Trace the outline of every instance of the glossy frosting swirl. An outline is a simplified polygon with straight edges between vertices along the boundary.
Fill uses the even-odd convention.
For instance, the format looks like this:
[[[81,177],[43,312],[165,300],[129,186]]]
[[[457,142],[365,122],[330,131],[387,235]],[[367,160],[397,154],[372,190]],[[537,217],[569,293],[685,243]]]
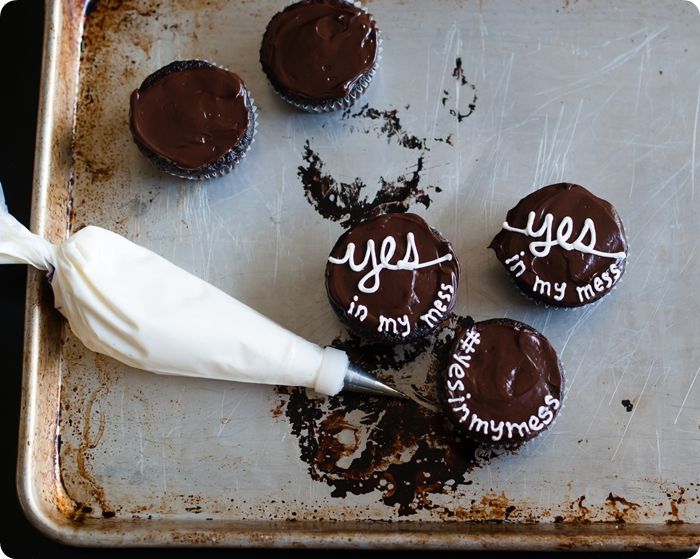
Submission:
[[[274,86],[289,93],[316,101],[342,98],[348,95],[357,81],[373,67],[377,58],[377,29],[374,21],[366,12],[350,3],[340,0],[305,0],[289,6],[274,16],[267,27],[263,40],[260,56],[263,69]]]

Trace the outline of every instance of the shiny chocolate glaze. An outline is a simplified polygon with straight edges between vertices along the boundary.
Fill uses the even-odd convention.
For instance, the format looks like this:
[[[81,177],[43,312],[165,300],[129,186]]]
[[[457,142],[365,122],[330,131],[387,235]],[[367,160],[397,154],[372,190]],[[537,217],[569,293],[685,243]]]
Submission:
[[[530,243],[545,240],[546,234],[538,239],[504,229],[496,235],[490,245],[517,285],[526,296],[549,305],[563,307],[575,307],[584,305],[599,299],[612,289],[624,271],[626,259],[590,254],[576,250],[566,250],[560,245],[552,246],[547,256],[534,256],[530,249]],[[594,248],[599,251],[609,253],[627,252],[628,248],[624,228],[618,214],[610,203],[594,195],[582,186],[569,183],[561,183],[544,187],[525,197],[507,213],[506,221],[510,226],[522,229],[526,228],[529,212],[535,212],[534,230],[541,228],[547,213],[553,215],[552,238],[556,239],[558,226],[567,215],[574,221],[568,242],[573,242],[580,234],[587,218],[591,219],[595,227],[596,236]],[[561,288],[566,283],[563,295],[555,289],[555,283]],[[584,243],[590,242],[590,235],[586,235]]]
[[[438,381],[445,411],[456,426],[468,437],[490,445],[515,446],[532,438],[551,425],[561,406],[564,382],[561,366],[555,351],[544,336],[526,324],[508,319],[492,319],[467,326],[458,334],[452,347],[447,366]]]
[[[349,328],[367,339],[389,343],[403,343],[422,337],[434,330],[448,318],[456,299],[460,273],[459,265],[450,243],[443,238],[418,215],[407,213],[393,213],[376,217],[354,226],[340,237],[331,253],[330,258],[343,259],[351,242],[355,245],[354,261],[358,264],[364,261],[371,240],[374,244],[377,263],[381,263],[382,245],[389,237],[397,243],[394,253],[385,260],[393,266],[406,256],[408,234],[413,233],[418,259],[422,264],[449,255],[451,259],[417,269],[380,269],[378,290],[371,293],[363,292],[359,286],[363,277],[374,268],[371,256],[362,271],[354,271],[347,262],[341,264],[328,261],[326,269],[326,288],[329,299],[338,316]],[[381,318],[392,319],[387,323]]]
[[[296,97],[319,101],[346,97],[360,78],[371,70],[377,59],[377,30],[375,22],[366,12],[350,3],[340,0],[305,0],[291,5],[275,15],[268,25],[261,45],[260,60],[264,71],[275,88]]]
[[[147,78],[131,96],[130,127],[135,140],[140,147],[172,163],[180,169],[195,170],[216,162],[245,140],[249,143],[252,132],[252,111],[247,91],[241,79],[235,74],[203,61],[178,61],[167,66]]]

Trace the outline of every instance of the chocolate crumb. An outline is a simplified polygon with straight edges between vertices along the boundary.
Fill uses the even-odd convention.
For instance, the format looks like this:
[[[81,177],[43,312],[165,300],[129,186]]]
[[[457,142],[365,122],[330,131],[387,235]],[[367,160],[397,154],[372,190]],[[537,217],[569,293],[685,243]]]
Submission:
[[[625,399],[621,401],[622,406],[624,406],[626,412],[630,412],[632,411],[634,406],[633,405],[631,401],[627,399]]]
[[[414,135],[410,135],[404,131],[399,118],[397,109],[381,111],[366,104],[358,111],[359,112],[343,114],[343,118],[368,118],[372,120],[381,120],[382,122],[378,132],[378,136],[385,136],[388,142],[395,140],[402,146],[408,149],[429,150],[425,145],[425,139],[420,139]]]

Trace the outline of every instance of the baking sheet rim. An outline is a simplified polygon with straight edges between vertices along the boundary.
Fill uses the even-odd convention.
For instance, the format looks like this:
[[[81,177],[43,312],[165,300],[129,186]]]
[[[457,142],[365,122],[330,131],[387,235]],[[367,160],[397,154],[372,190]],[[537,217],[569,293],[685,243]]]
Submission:
[[[275,523],[263,522],[172,520],[71,519],[62,513],[56,501],[69,498],[61,484],[55,439],[58,425],[58,412],[50,419],[54,434],[53,440],[37,440],[36,433],[39,422],[38,400],[41,396],[40,364],[49,341],[46,336],[47,313],[55,312],[41,303],[43,275],[31,269],[27,280],[25,324],[25,352],[23,376],[17,478],[18,497],[25,513],[34,526],[46,535],[63,543],[79,546],[171,546],[287,547],[292,546],[340,548],[361,545],[377,548],[410,548],[418,545],[429,548],[527,550],[578,549],[615,550],[695,550],[700,544],[700,524],[684,524],[676,525],[596,523],[586,524],[514,524],[455,522],[441,523],[438,530],[415,529],[409,521],[360,523],[286,522]],[[79,39],[69,52],[74,58],[69,65],[61,64],[62,46],[72,21],[66,21],[70,15],[82,18],[78,26],[70,30],[80,39],[85,11],[84,0],[73,0],[62,5],[62,0],[46,0],[44,40],[32,199],[31,228],[37,233],[46,236],[50,220],[49,191],[69,182],[67,176],[55,176],[57,166],[52,159],[52,148],[61,132],[71,135],[72,130],[57,130],[54,107],[57,103],[57,85],[61,71],[68,72],[67,68],[79,69]],[[40,465],[34,449],[46,444],[53,452],[44,454],[54,472],[53,488],[57,492],[50,501],[39,493],[37,474]],[[58,394],[60,379],[60,366],[57,362],[53,374]],[[74,84],[78,77],[70,76]]]

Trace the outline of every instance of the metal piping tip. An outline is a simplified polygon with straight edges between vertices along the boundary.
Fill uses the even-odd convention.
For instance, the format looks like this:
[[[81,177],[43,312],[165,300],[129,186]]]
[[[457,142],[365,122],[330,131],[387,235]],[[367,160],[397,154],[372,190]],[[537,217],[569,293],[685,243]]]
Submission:
[[[386,385],[356,365],[349,363],[344,378],[344,390],[355,392],[409,399],[406,395],[399,391]]]

